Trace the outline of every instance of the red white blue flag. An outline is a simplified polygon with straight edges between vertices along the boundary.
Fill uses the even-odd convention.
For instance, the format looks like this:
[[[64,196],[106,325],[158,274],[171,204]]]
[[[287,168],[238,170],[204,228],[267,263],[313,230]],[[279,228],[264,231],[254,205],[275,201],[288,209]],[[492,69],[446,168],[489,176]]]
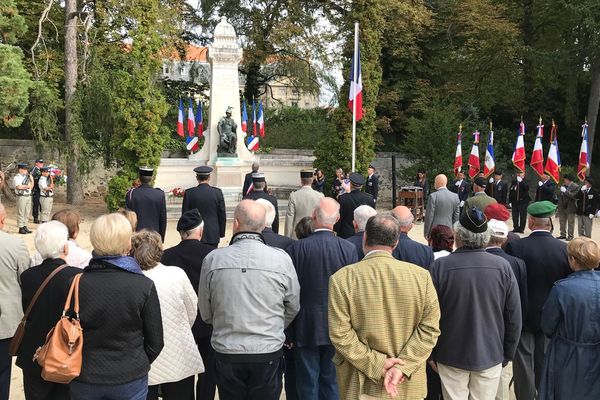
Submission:
[[[199,149],[199,138],[196,136],[190,136],[186,137],[186,147],[188,151],[195,152]]]
[[[544,168],[543,149],[542,140],[544,133],[544,127],[541,117],[539,124],[537,127],[537,133],[536,137],[533,151],[530,163],[530,165],[535,172],[541,177],[544,172]]]
[[[476,130],[473,134],[474,140],[471,152],[468,163],[469,167],[469,175],[472,180],[479,172],[480,170],[479,144],[479,139],[480,133]]]
[[[195,135],[195,120],[193,106],[192,100],[190,97],[189,101],[188,114],[187,124],[188,136],[191,136],[190,137]]]
[[[262,101],[260,101],[259,106],[258,115],[257,119],[259,132],[260,136],[264,138],[265,134],[265,128],[264,117]]]
[[[524,141],[525,129],[525,125],[523,121],[520,122],[518,137],[517,135],[517,140],[514,151],[512,157],[512,162],[515,167],[521,172],[525,171],[526,154],[525,152]]]
[[[462,147],[461,149],[462,143],[462,125],[460,125],[458,134],[457,135],[457,145],[455,153],[454,168],[454,174],[456,177],[460,171],[461,173],[463,161],[462,156]]]
[[[590,168],[588,157],[588,126],[587,121],[582,125],[582,141],[580,149],[578,165],[577,175],[580,181],[584,181],[588,172]]]
[[[560,178],[560,170],[561,166],[560,155],[558,147],[557,134],[557,126],[553,120],[552,122],[552,127],[550,137],[550,147],[548,155],[545,166],[545,172],[552,178],[555,183],[558,183]]]
[[[255,151],[259,149],[259,137],[257,136],[251,135],[247,137],[246,141],[248,150],[253,151]]]
[[[195,118],[197,134],[198,138],[202,138],[203,136],[204,127],[203,122],[203,117],[202,102],[200,102],[197,109],[196,114],[196,118]]]
[[[355,52],[351,65],[350,76],[350,81],[349,100],[348,105],[351,112],[352,112],[355,106],[356,117],[356,121],[361,120],[363,115],[362,86],[362,78],[360,60],[360,50]],[[360,48],[360,45],[357,47]],[[354,105],[353,103],[357,103]]]
[[[255,102],[253,98],[252,108],[253,110],[253,133],[252,131],[253,136],[257,136],[257,112]]]
[[[493,143],[494,141],[494,133],[492,129],[492,123],[490,123],[490,129],[488,137],[488,141],[485,158],[484,165],[484,176],[487,178],[491,176],[495,170],[495,159]]]
[[[180,98],[179,103],[178,117],[177,128],[177,134],[182,137],[185,137],[184,133],[183,116],[183,103],[181,99]]]
[[[242,132],[247,133],[247,125],[248,117],[247,110],[246,101],[244,98],[242,112],[241,128]]]

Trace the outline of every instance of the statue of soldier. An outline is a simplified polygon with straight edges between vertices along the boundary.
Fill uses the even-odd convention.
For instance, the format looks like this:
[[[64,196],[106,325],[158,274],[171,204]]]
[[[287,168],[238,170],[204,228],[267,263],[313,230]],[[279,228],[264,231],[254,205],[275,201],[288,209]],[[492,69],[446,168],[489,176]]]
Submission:
[[[231,118],[233,107],[228,107],[226,111],[226,116],[222,117],[219,121],[217,127],[218,132],[220,136],[220,140],[219,144],[218,153],[225,153],[234,154],[236,153],[237,137],[237,132],[236,134],[237,127],[236,122]]]

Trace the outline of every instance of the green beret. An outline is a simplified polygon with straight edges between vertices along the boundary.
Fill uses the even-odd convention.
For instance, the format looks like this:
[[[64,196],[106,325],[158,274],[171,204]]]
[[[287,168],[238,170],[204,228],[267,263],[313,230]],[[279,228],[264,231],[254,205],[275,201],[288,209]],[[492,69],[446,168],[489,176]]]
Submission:
[[[557,206],[553,202],[547,201],[541,201],[535,202],[529,205],[527,209],[528,214],[534,217],[539,218],[546,218],[551,217],[555,214]]]

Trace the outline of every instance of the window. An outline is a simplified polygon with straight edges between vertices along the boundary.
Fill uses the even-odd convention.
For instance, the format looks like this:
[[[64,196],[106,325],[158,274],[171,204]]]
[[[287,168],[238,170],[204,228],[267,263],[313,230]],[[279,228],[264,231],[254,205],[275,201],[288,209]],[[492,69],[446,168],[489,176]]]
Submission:
[[[169,63],[165,63],[163,66],[163,74],[168,75],[170,74],[170,67]]]

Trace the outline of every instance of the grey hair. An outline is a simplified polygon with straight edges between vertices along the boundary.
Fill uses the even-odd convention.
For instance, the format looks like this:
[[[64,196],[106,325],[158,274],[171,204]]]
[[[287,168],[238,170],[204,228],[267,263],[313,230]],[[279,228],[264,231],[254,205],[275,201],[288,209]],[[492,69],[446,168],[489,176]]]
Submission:
[[[366,227],[367,222],[371,217],[376,215],[377,211],[373,208],[367,205],[361,205],[354,210],[354,220],[356,223],[359,231],[364,231]]]
[[[397,219],[399,223],[401,228],[410,228],[412,225],[414,221],[414,216],[411,212],[407,217],[403,218],[400,218],[394,214],[394,215]]]
[[[475,249],[480,249],[486,247],[490,239],[490,235],[489,230],[481,233],[475,233],[470,231],[462,226],[460,222],[456,222],[454,226],[455,236],[455,240],[460,247],[467,247]]]
[[[195,232],[204,228],[204,220],[200,225],[192,229],[184,231],[180,231],[179,234],[180,232],[181,239],[185,240],[186,239],[193,235]]]
[[[334,225],[337,221],[340,214],[339,210],[340,210],[339,203],[338,205],[335,209],[335,211],[329,214],[325,213],[325,211],[320,207],[319,206],[315,208],[315,215],[320,225]]]
[[[58,221],[49,221],[39,226],[36,231],[34,239],[34,244],[36,249],[40,254],[43,259],[53,259],[57,258],[64,253],[64,246],[67,244],[69,235],[68,228],[62,223]]]
[[[256,200],[256,202],[262,205],[265,209],[266,214],[265,217],[265,226],[267,227],[271,227],[274,221],[276,214],[275,208],[274,207],[272,203],[265,199],[260,198]]]

